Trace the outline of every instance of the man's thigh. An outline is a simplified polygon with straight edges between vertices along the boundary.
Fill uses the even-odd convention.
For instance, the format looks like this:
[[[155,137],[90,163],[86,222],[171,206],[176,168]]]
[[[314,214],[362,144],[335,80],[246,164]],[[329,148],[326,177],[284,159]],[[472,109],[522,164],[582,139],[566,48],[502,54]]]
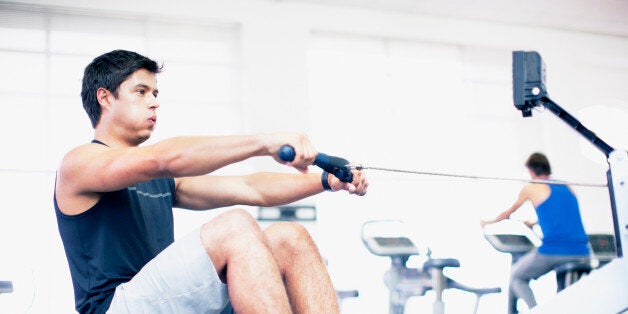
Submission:
[[[570,261],[582,261],[587,260],[587,256],[573,256],[551,255],[538,253],[536,250],[525,254],[513,267],[512,271],[513,277],[526,280],[535,279],[553,270],[557,266]]]
[[[171,245],[143,267],[140,271],[132,280],[117,287],[108,313],[219,313],[224,307],[228,300],[227,287],[221,282],[215,269],[200,240],[200,230],[197,229]]]
[[[512,273],[512,277],[525,280],[536,279],[552,270],[556,262],[551,259],[552,258],[547,258],[547,256],[540,254],[536,250],[526,254],[522,257],[513,265]]]

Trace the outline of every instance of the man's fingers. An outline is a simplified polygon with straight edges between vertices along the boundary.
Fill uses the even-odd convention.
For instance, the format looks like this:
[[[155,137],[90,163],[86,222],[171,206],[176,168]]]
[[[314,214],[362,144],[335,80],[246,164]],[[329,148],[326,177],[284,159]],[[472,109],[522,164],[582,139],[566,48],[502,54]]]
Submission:
[[[344,189],[348,191],[348,192],[352,194],[356,192],[357,188],[353,184],[349,183],[344,183],[345,187]]]

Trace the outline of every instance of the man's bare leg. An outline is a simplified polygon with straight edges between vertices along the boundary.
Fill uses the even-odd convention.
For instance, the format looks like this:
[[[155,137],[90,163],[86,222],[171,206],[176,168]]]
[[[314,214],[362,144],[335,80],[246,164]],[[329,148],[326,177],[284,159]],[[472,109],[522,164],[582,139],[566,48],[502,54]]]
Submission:
[[[338,313],[339,311],[336,294],[324,262],[315,243],[305,228],[297,223],[280,222],[268,227],[264,232],[283,278],[292,309],[294,313]]]
[[[265,237],[254,218],[244,210],[232,210],[216,217],[201,227],[201,240],[216,269],[222,280],[228,284],[229,295],[233,308],[238,314],[255,313],[290,313],[290,306],[280,271]]]

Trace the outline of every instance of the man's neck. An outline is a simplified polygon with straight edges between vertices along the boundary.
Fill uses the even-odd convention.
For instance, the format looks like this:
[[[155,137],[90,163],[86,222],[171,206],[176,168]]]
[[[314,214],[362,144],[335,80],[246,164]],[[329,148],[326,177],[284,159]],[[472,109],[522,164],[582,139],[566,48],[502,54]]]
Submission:
[[[106,144],[108,146],[114,148],[133,147],[137,146],[142,143],[135,143],[131,141],[127,141],[124,137],[120,136],[116,136],[115,133],[96,127],[94,134],[94,139]]]
[[[548,175],[542,175],[540,176],[533,176],[532,179],[537,180],[550,180],[550,176]]]

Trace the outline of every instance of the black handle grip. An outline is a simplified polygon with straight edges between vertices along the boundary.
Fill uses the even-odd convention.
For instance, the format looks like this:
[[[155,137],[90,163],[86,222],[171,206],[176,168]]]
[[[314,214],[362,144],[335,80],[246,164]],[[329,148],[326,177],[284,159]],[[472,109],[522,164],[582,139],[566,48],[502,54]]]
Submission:
[[[352,182],[353,176],[347,160],[342,158],[325,154],[319,152],[313,164],[337,177],[341,182]],[[278,155],[281,160],[288,162],[293,161],[296,154],[294,148],[288,145],[284,145],[278,150]]]

